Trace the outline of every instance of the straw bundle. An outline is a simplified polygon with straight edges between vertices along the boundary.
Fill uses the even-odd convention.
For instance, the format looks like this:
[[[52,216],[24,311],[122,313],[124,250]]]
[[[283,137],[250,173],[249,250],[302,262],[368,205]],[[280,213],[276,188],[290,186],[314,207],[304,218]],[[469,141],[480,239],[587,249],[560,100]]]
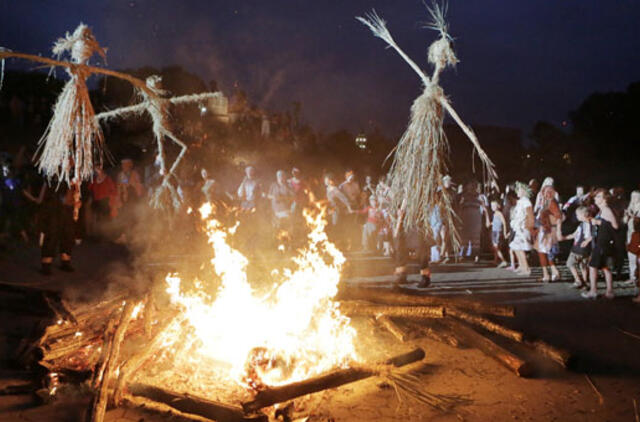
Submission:
[[[443,123],[446,110],[470,139],[483,164],[483,174],[485,181],[493,181],[497,177],[491,161],[481,147],[473,131],[465,125],[452,107],[438,83],[440,73],[445,67],[455,65],[458,61],[452,48],[444,17],[445,9],[435,5],[428,10],[433,20],[426,27],[439,31],[440,37],[428,48],[428,61],[435,67],[431,78],[397,45],[387,28],[385,22],[374,11],[365,17],[355,18],[371,29],[374,35],[382,39],[399,54],[420,77],[424,87],[423,93],[415,100],[411,108],[411,115],[408,127],[398,142],[389,174],[392,194],[391,203],[395,209],[402,209],[400,224],[406,229],[418,227],[433,236],[429,222],[430,212],[435,206],[439,206],[443,223],[447,226],[453,238],[454,246],[460,245],[455,225],[455,216],[448,191],[444,188],[442,179],[446,172],[446,161],[449,151],[449,144],[443,129]]]
[[[95,120],[86,80],[92,73],[83,66],[95,52],[106,58],[105,51],[98,43],[89,28],[81,23],[73,33],[57,40],[54,44],[52,51],[59,58],[66,52],[70,52],[71,62],[76,65],[66,68],[70,78],[65,85],[54,107],[52,119],[39,142],[40,156],[37,162],[40,171],[49,179],[54,177],[69,184],[74,180],[90,180],[93,176],[94,159],[101,166],[103,156],[104,138],[100,127]]]

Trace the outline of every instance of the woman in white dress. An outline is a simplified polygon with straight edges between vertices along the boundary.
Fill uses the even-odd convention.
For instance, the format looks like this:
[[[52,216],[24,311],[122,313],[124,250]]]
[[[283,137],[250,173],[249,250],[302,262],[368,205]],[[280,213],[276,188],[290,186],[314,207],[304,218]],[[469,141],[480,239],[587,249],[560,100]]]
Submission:
[[[509,245],[516,255],[518,263],[518,268],[514,271],[521,275],[527,276],[531,274],[531,270],[526,257],[526,252],[532,249],[531,231],[534,219],[533,214],[532,204],[529,198],[530,192],[528,186],[520,182],[516,182],[516,193],[519,198],[513,211],[511,217],[510,225],[513,232],[513,239]]]

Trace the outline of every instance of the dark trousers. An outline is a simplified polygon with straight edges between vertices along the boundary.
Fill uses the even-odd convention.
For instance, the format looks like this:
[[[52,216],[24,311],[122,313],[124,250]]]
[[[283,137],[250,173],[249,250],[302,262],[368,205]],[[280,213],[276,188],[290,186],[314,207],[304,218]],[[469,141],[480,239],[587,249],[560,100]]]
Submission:
[[[74,245],[74,240],[76,228],[76,224],[73,218],[73,207],[61,205],[54,207],[50,207],[43,213],[43,225],[42,230],[44,234],[44,239],[41,251],[41,257],[54,257],[58,251],[70,255]]]
[[[401,230],[398,236],[394,237],[394,245],[395,253],[394,258],[396,269],[406,266],[409,260],[409,251],[414,250],[421,270],[429,269],[430,249],[433,244],[433,242],[426,239],[425,236],[420,233],[416,230],[410,230],[408,233]]]

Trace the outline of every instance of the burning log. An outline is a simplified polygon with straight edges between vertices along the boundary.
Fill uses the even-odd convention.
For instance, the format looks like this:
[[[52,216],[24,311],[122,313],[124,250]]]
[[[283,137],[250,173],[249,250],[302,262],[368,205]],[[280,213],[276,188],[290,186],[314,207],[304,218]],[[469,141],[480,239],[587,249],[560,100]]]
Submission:
[[[135,354],[126,361],[121,367],[115,389],[113,395],[113,400],[116,405],[119,405],[122,400],[123,394],[123,390],[130,376],[155,354],[162,342],[165,329],[174,323],[180,323],[184,317],[184,315],[177,316],[173,315],[158,326],[156,333],[152,340],[146,345],[144,346],[144,350],[140,353]]]
[[[258,392],[253,400],[242,404],[242,406],[245,412],[251,412],[278,403],[284,402],[294,398],[328,389],[338,387],[342,385],[364,379],[378,374],[380,370],[376,367],[358,367],[337,370],[302,381],[277,387],[274,387]],[[395,357],[386,361],[381,365],[399,367],[422,360],[425,355],[424,351],[420,348],[416,348],[410,352]]]
[[[368,288],[350,287],[343,285],[340,288],[339,299],[344,300],[363,300],[388,305],[408,305],[453,307],[477,313],[499,316],[511,317],[515,317],[515,308],[511,306],[489,304],[482,302],[468,300],[464,299],[439,297],[401,293],[394,290]]]
[[[525,377],[532,375],[533,371],[533,367],[527,362],[521,359],[483,335],[459,322],[451,320],[446,323],[455,331],[461,335],[468,344],[478,349],[488,356],[494,359],[499,363],[509,369],[515,372],[518,376]]]
[[[150,400],[168,405],[177,410],[184,413],[196,415],[219,422],[235,422],[240,421],[263,422],[267,422],[268,418],[264,415],[260,414],[256,415],[245,415],[243,409],[239,407],[213,401],[188,394],[183,394],[158,387],[139,383],[134,383],[128,387],[130,394],[136,397],[142,397]]]
[[[541,340],[535,341],[526,341],[525,344],[558,363],[564,368],[567,368],[570,364],[572,359],[572,355],[567,351],[556,347],[545,342]]]
[[[142,397],[127,395],[123,396],[123,404],[131,408],[136,409],[140,408],[162,414],[168,414],[175,417],[179,420],[187,420],[197,422],[212,422],[211,419],[200,416],[182,412],[174,408],[167,404],[161,403]]]
[[[90,410],[90,422],[103,422],[106,410],[109,387],[115,369],[118,365],[117,361],[119,356],[120,346],[132,318],[136,303],[131,301],[127,301],[121,315],[120,320],[115,332],[109,342],[108,352],[105,360],[101,368],[101,373],[97,379],[98,383],[98,390],[94,397]]]
[[[445,315],[445,308],[442,306],[393,306],[377,305],[365,302],[349,301],[342,301],[340,304],[340,310],[348,315],[365,316],[373,316],[377,317],[382,316],[414,319],[433,318],[443,318]]]
[[[495,333],[518,342],[522,342],[524,337],[522,333],[503,326],[487,319],[461,311],[455,308],[447,308],[447,314],[470,324],[482,327],[488,331]]]
[[[408,340],[410,336],[408,332],[399,326],[389,317],[385,315],[381,315],[376,319],[378,323],[388,331],[401,342],[405,343],[404,342]]]

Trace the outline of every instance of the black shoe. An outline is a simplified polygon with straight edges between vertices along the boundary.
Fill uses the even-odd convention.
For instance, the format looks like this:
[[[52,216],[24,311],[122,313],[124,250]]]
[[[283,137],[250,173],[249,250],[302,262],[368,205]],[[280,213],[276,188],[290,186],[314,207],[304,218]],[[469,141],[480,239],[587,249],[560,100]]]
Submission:
[[[420,281],[418,285],[417,284],[417,288],[426,288],[430,287],[431,283],[431,277],[428,275],[421,275]]]
[[[47,276],[52,275],[51,263],[42,263],[41,266],[41,272],[42,274]]]
[[[71,261],[69,260],[63,260],[61,263],[60,269],[63,271],[68,272],[74,272],[75,270],[71,264]]]

